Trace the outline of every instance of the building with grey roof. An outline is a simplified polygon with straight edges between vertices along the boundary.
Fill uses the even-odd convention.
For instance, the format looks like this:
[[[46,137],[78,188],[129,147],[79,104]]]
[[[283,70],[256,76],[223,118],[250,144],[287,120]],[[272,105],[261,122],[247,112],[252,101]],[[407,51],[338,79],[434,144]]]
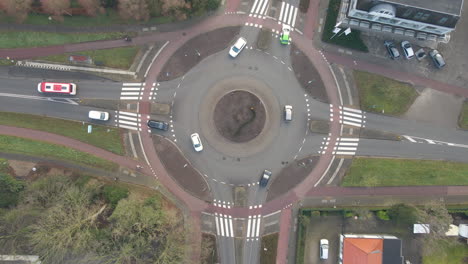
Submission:
[[[353,28],[391,33],[411,37],[415,37],[422,40],[442,41],[447,42],[449,39],[449,35],[455,28],[457,23],[461,16],[463,4],[464,0],[439,0],[435,1],[423,0],[342,0],[338,18],[338,22]]]

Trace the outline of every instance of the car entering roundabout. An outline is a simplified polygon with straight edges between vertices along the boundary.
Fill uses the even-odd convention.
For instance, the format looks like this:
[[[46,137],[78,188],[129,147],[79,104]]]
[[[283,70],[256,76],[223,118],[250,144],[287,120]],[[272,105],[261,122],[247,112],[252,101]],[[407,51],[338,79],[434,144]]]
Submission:
[[[268,170],[265,169],[263,173],[259,183],[260,187],[264,187],[267,186],[269,180],[272,174],[272,172]]]
[[[247,42],[245,38],[241,37],[240,37],[231,48],[229,52],[229,55],[234,58],[238,56],[239,53],[243,50],[246,45]]]
[[[290,44],[290,33],[291,29],[288,25],[284,25],[282,31],[281,35],[280,36],[280,43],[284,45],[286,45]]]

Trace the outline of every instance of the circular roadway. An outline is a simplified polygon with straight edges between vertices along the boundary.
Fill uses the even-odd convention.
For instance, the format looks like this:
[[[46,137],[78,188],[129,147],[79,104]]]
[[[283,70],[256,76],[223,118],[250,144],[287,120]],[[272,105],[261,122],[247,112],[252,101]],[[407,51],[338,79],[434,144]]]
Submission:
[[[224,183],[234,185],[245,185],[257,183],[261,173],[265,168],[277,173],[293,159],[302,145],[307,132],[307,107],[304,90],[297,81],[295,76],[289,67],[289,49],[282,47],[284,61],[280,56],[275,57],[263,51],[245,48],[236,59],[229,58],[227,50],[213,55],[204,60],[192,69],[181,79],[180,84],[174,93],[173,122],[177,143],[193,165],[204,175]],[[233,143],[221,136],[214,125],[213,112],[217,102],[222,96],[240,87],[257,96],[262,102],[266,110],[266,119],[264,129],[257,137],[247,143]],[[191,145],[189,135],[196,132],[200,134],[204,149],[201,153],[196,153]],[[293,106],[294,117],[293,121],[286,123],[283,119],[283,107],[287,104]],[[272,45],[281,45],[275,41]]]

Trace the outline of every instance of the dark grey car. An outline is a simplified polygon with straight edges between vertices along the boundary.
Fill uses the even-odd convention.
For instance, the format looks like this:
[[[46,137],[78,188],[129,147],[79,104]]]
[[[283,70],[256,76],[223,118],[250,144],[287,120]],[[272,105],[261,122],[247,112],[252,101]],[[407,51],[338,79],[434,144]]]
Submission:
[[[388,52],[391,58],[392,59],[396,59],[400,57],[399,51],[398,50],[392,41],[385,41],[384,44],[387,49]]]
[[[264,171],[260,180],[260,184],[259,182],[260,187],[265,187],[267,185],[270,178],[272,174],[272,172],[268,170],[264,170]]]
[[[147,124],[148,126],[148,127],[164,131],[167,131],[169,126],[168,123],[162,121],[154,120],[149,120]]]

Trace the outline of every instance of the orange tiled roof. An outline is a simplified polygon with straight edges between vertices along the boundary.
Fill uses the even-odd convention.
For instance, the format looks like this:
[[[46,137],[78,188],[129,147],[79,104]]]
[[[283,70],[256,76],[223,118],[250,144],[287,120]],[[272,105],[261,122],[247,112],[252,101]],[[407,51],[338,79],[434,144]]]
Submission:
[[[343,260],[343,264],[381,264],[383,255],[383,239],[363,238],[344,238]]]

